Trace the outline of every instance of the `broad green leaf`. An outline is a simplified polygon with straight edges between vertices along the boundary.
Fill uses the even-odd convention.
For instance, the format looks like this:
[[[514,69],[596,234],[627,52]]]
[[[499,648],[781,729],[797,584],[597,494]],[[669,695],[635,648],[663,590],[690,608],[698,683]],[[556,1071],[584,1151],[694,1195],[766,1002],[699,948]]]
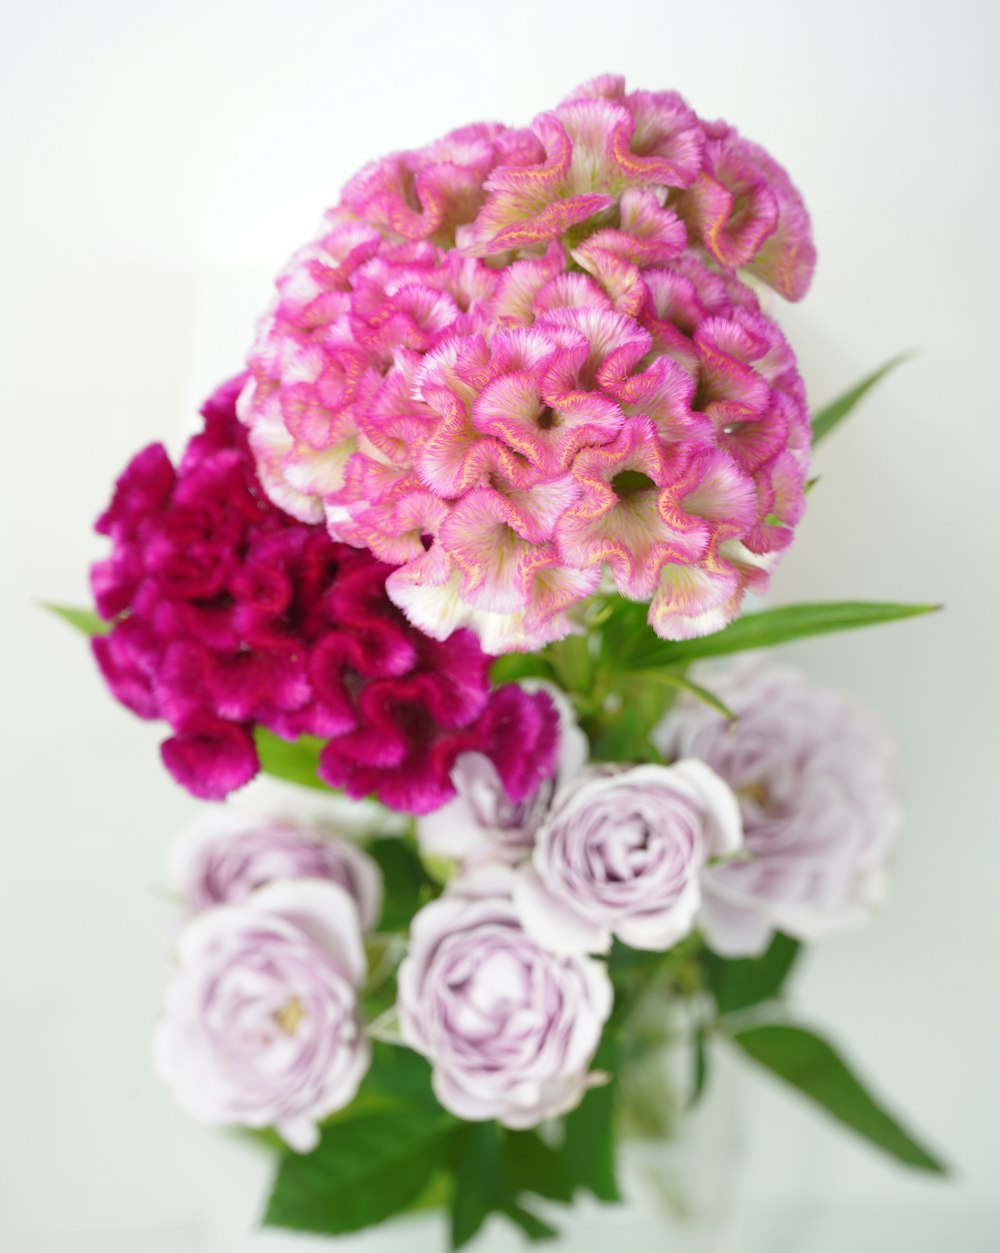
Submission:
[[[645,671],[653,668],[772,646],[812,636],[861,628],[923,615],[940,609],[941,605],[850,601],[805,603],[745,614],[721,630],[706,636],[680,641],[663,641],[649,631],[645,638],[637,642],[630,654],[620,657],[619,666],[624,671]]]
[[[492,1121],[462,1124],[452,1139],[451,1154],[454,1182],[450,1213],[451,1249],[459,1249],[475,1238],[489,1214],[494,1210],[500,1193],[501,1175],[501,1140],[498,1125]]]
[[[112,629],[113,623],[105,621],[94,610],[44,602],[40,606],[58,616],[75,629],[88,636],[107,634]]]
[[[326,1119],[323,1126],[332,1127],[377,1113],[401,1113],[413,1108],[425,1111],[436,1111],[440,1108],[431,1088],[429,1065],[424,1058],[407,1048],[388,1044],[380,1040],[373,1040],[373,1053],[372,1064],[355,1098],[349,1106]]]
[[[873,388],[888,374],[913,356],[910,351],[898,355],[864,378],[829,404],[815,413],[812,420],[812,442],[814,447],[850,414],[867,393]]]
[[[422,1055],[409,1048],[377,1042],[373,1046],[372,1064],[362,1084],[362,1092],[373,1090],[390,1097],[401,1104],[420,1104],[432,1109],[438,1108],[438,1103],[432,1089],[430,1064]]]
[[[289,743],[258,725],[254,730],[254,738],[262,771],[280,779],[300,785],[330,792],[329,788],[317,775],[320,751],[324,743],[320,738],[306,736]]]
[[[403,1109],[371,1112],[324,1126],[319,1146],[309,1154],[289,1153],[280,1164],[263,1221],[266,1225],[332,1235],[357,1231],[390,1218],[411,1206],[432,1182],[445,1160],[457,1122],[440,1109],[409,1106]]]
[[[450,1170],[444,1168],[431,1177],[427,1185],[409,1205],[401,1212],[410,1213],[426,1212],[432,1210],[447,1209],[450,1204],[453,1185],[453,1179]]]
[[[558,1238],[559,1232],[522,1205],[515,1203],[508,1203],[503,1208],[503,1213],[516,1225],[520,1228],[530,1243],[546,1242]]]
[[[407,837],[387,837],[367,842],[365,849],[379,865],[384,881],[384,904],[379,929],[383,931],[397,931],[407,928],[414,914],[438,892],[437,886],[428,874],[421,859]]]
[[[515,1201],[526,1192],[548,1200],[563,1203],[571,1203],[575,1190],[565,1159],[564,1147],[554,1147],[542,1141],[534,1130],[506,1132],[503,1144],[503,1190],[506,1197]]]
[[[611,1082],[589,1090],[580,1105],[564,1117],[565,1138],[562,1155],[573,1186],[587,1188],[598,1200],[609,1202],[620,1201],[616,1170],[615,1139],[615,1074],[617,1062],[617,1045],[612,1031],[607,1031],[595,1057],[594,1068],[607,1070],[612,1077]]]
[[[748,1056],[828,1111],[833,1117],[896,1159],[912,1167],[940,1174],[948,1173],[941,1161],[920,1144],[887,1112],[871,1096],[829,1043],[805,1028],[783,1024],[769,1024],[732,1031],[731,1038]]]
[[[777,932],[765,953],[755,958],[726,959],[707,950],[700,957],[720,1015],[730,1014],[779,997],[786,978],[793,966],[800,949],[799,941]]]

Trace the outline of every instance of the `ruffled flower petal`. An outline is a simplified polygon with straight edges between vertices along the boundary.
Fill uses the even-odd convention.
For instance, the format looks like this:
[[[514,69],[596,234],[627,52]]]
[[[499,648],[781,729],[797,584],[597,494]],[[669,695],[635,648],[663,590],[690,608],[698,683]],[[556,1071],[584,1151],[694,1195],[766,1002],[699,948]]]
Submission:
[[[609,574],[624,595],[651,601],[650,623],[667,634],[715,630],[737,613],[747,587],[761,588],[802,514],[810,431],[804,391],[790,347],[738,272],[751,272],[792,300],[806,292],[815,257],[807,211],[783,167],[727,125],[701,121],[675,92],[628,91],[621,77],[605,75],[588,82],[524,130],[493,124],[465,127],[430,145],[373,162],[351,181],[314,240],[297,253],[279,279],[276,299],[259,326],[239,404],[265,493],[283,510],[399,567],[389,583],[392,597],[416,625],[440,638],[468,625],[489,649],[535,648],[574,629],[568,609]],[[594,484],[595,468],[626,456],[621,469],[651,477],[659,493],[610,494]],[[123,604],[136,573],[121,566],[94,574],[107,605]],[[639,431],[659,477],[632,463]],[[191,577],[220,576],[210,552],[191,551],[201,564]],[[151,454],[150,491],[159,485]]]

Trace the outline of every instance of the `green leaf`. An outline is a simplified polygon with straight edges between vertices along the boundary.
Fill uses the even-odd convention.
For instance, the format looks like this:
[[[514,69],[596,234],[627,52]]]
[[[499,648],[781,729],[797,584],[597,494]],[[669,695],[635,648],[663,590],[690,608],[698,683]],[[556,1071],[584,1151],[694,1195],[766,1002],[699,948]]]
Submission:
[[[281,1162],[263,1220],[265,1225],[332,1235],[350,1233],[381,1222],[409,1208],[430,1185],[445,1160],[457,1122],[439,1108],[410,1108],[369,1112],[324,1126],[318,1147],[306,1156],[290,1152]]]
[[[867,393],[874,387],[889,373],[914,355],[911,351],[896,356],[842,394],[829,404],[814,414],[812,421],[812,442],[814,447],[850,414]]]
[[[579,1106],[564,1117],[565,1138],[562,1155],[573,1185],[586,1188],[599,1200],[607,1202],[620,1201],[620,1194],[617,1182],[615,1152],[615,1076],[617,1061],[617,1045],[612,1032],[607,1031],[595,1057],[594,1068],[607,1070],[612,1076],[612,1082],[590,1089]]]
[[[799,941],[777,932],[765,953],[755,958],[727,959],[705,950],[701,958],[719,1013],[723,1015],[734,1013],[773,999],[779,996],[786,978],[791,970],[800,950]]]
[[[630,672],[630,677],[641,679],[650,683],[666,685],[693,696],[730,721],[734,721],[736,716],[723,701],[710,691],[679,672],[665,669]]]
[[[708,1053],[705,1027],[698,1027],[694,1037],[694,1070],[691,1093],[688,1103],[688,1108],[694,1108],[702,1097],[706,1085],[708,1074]]]
[[[432,1109],[438,1109],[438,1103],[433,1091],[431,1078],[432,1074],[430,1063],[420,1054],[409,1048],[376,1041],[373,1045],[372,1063],[361,1088],[362,1095],[369,1090],[391,1098],[400,1105],[422,1105]]]
[[[912,1167],[940,1174],[948,1173],[943,1164],[916,1140],[872,1098],[829,1043],[804,1028],[782,1024],[768,1024],[731,1032],[731,1038],[748,1056],[824,1108],[835,1118],[899,1161]]]
[[[817,635],[861,628],[923,615],[940,609],[941,605],[849,601],[805,603],[745,614],[714,634],[676,642],[660,640],[650,630],[619,663],[621,670],[638,671],[771,646]]]
[[[529,1242],[534,1243],[549,1241],[558,1238],[559,1232],[555,1229],[537,1217],[534,1213],[518,1203],[508,1203],[503,1208],[503,1213],[516,1225],[521,1229]]]
[[[501,1140],[496,1122],[477,1122],[462,1125],[453,1138],[451,1151],[454,1175],[454,1185],[451,1206],[451,1249],[459,1249],[475,1238],[489,1214],[494,1210],[499,1195]]]
[[[495,686],[528,678],[540,678],[553,681],[553,671],[545,658],[538,654],[510,653],[499,657],[493,662],[490,673],[491,681]]]
[[[503,1144],[503,1190],[506,1197],[515,1201],[524,1193],[530,1193],[548,1200],[564,1203],[571,1203],[576,1189],[567,1167],[564,1148],[551,1146],[542,1140],[535,1131],[507,1131]]]
[[[325,742],[317,737],[304,736],[293,742],[287,742],[258,725],[254,730],[254,738],[262,771],[280,779],[300,785],[328,792],[332,790],[317,776],[320,752]]]
[[[53,603],[42,602],[40,607],[56,615],[78,631],[88,636],[108,634],[114,624],[103,619],[94,611],[90,609],[67,606]]]
[[[649,760],[654,754],[649,738],[654,727],[660,722],[678,690],[670,685],[651,683],[629,674],[620,676],[616,686],[620,707],[613,713],[603,712],[594,719],[584,719],[582,724],[591,740],[591,755],[597,761],[626,761]]]
[[[369,841],[364,848],[377,863],[382,873],[384,885],[384,903],[379,929],[383,931],[398,931],[408,927],[415,913],[438,892],[437,886],[427,873],[420,857],[408,838],[400,837],[388,837]]]

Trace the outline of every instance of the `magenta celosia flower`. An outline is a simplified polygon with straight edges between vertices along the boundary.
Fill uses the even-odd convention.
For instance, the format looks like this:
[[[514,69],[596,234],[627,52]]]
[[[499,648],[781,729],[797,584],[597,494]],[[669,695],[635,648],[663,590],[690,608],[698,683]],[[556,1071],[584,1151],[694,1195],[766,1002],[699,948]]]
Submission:
[[[177,780],[199,797],[217,799],[250,780],[259,768],[252,732],[259,725],[288,740],[307,734],[325,740],[318,769],[323,780],[355,797],[373,795],[394,808],[424,814],[455,795],[450,773],[460,753],[479,752],[489,756],[514,802],[532,794],[554,768],[559,719],[549,697],[510,686],[490,692],[487,657],[469,630],[439,642],[414,629],[386,596],[385,582],[392,569],[365,551],[331,540],[323,527],[304,524],[269,504],[261,491],[243,427],[235,417],[234,402],[244,379],[227,383],[204,407],[205,431],[191,440],[176,471],[159,444],[139,452],[118,481],[113,500],[96,527],[115,544],[110,559],[95,565],[91,576],[99,613],[115,624],[108,635],[93,639],[94,653],[115,696],[141,717],[166,719],[175,733],[163,745],[164,762]]]
[[[559,751],[554,773],[521,802],[512,802],[494,762],[482,753],[465,753],[457,759],[452,775],[457,797],[417,823],[416,835],[422,855],[459,863],[465,872],[493,862],[516,865],[530,857],[538,830],[546,818],[554,795],[575,778],[587,761],[590,744],[577,723],[571,700],[558,688],[537,680],[526,680],[523,686],[529,690],[544,690],[550,695],[559,714]]]
[[[388,593],[411,621],[439,640],[468,625],[490,652],[535,648],[572,630],[570,611],[608,577],[623,596],[650,603],[649,621],[661,636],[676,639],[717,629],[736,615],[747,587],[762,588],[802,512],[810,424],[791,348],[736,272],[745,269],[794,300],[807,289],[815,259],[808,215],[787,174],[769,155],[724,123],[704,123],[673,92],[626,92],[622,80],[610,76],[592,81],[523,131],[494,124],[466,127],[423,149],[375,161],[350,182],[315,240],[295,255],[278,282],[278,298],[260,324],[239,406],[268,496],[303,521],[326,521],[331,535],[399,567],[388,579]]]

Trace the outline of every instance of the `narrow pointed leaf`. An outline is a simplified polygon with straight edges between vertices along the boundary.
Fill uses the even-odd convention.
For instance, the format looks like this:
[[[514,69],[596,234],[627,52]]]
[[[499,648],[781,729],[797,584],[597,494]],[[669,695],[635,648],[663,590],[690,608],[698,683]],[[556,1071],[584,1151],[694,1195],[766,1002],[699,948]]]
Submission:
[[[940,609],[941,605],[850,601],[805,603],[745,614],[714,634],[682,641],[665,641],[648,632],[645,638],[635,643],[631,652],[621,657],[619,663],[621,670],[639,671],[772,646],[812,636],[861,628],[923,615]]]
[[[502,1208],[504,1213],[514,1224],[519,1227],[530,1243],[546,1242],[558,1238],[559,1232],[554,1228],[537,1217],[532,1211],[517,1203],[509,1203]]]
[[[300,785],[327,791],[331,790],[319,779],[317,772],[320,752],[324,741],[314,737],[304,736],[293,742],[287,742],[259,726],[254,729],[254,738],[262,771],[280,779]]]
[[[680,672],[664,669],[651,669],[646,671],[630,672],[630,677],[645,680],[675,688],[696,698],[721,715],[729,721],[734,721],[737,716],[720,698],[703,686],[694,682]]]
[[[767,1024],[734,1031],[729,1036],[748,1056],[825,1109],[836,1119],[877,1147],[906,1165],[938,1174],[948,1173],[941,1161],[912,1137],[899,1122],[875,1101],[833,1047],[822,1038],[803,1028],[784,1024]]]
[[[43,602],[41,607],[61,618],[72,627],[85,635],[90,636],[105,634],[109,633],[113,624],[104,620],[94,611],[90,609]]]
[[[688,1109],[693,1109],[699,1102],[704,1092],[708,1074],[708,1052],[705,1028],[699,1028],[695,1034],[694,1043],[694,1057],[692,1089],[688,1104]]]
[[[867,376],[826,406],[815,413],[812,420],[812,442],[814,447],[850,414],[869,391],[873,388],[888,374],[913,356],[909,351],[898,355]]]

